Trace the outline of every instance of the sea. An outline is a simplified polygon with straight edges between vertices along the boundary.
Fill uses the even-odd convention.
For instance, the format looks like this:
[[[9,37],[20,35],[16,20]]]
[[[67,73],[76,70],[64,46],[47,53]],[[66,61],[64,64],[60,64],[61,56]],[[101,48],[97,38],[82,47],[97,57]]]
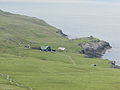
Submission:
[[[91,36],[91,35],[102,40],[109,42],[112,47],[112,49],[108,51],[107,52],[102,58],[105,59],[107,59],[118,62],[117,63],[117,65],[120,65],[120,1],[118,0],[103,0],[81,1],[81,0],[78,2],[37,2],[20,2],[22,3],[14,2],[0,2],[0,9],[6,11],[23,15],[25,15],[39,18],[44,20],[51,25],[52,25],[60,29],[71,38],[78,38]]]

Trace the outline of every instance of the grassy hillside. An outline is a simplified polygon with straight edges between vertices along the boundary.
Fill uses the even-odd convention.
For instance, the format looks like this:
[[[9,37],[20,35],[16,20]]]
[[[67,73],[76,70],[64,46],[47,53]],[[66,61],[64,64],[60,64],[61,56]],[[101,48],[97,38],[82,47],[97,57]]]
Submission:
[[[78,45],[79,43],[88,42],[96,39],[84,38],[74,40],[70,40],[63,37],[57,33],[58,29],[49,25],[45,22],[36,18],[13,14],[6,12],[0,11],[0,90],[119,90],[120,88],[119,82],[120,80],[119,75],[120,77],[120,70],[111,68],[110,62],[108,60],[96,59],[84,58],[84,56],[78,53],[81,49]],[[55,53],[47,52],[42,52],[38,50],[28,49],[23,46],[30,43],[32,43],[32,46],[36,46],[47,45],[51,46],[53,49],[57,49],[59,47],[63,47],[67,48],[67,52],[53,52]],[[97,66],[95,67],[91,66],[91,64],[96,64]]]
[[[7,13],[1,11],[0,14],[0,30],[1,34],[0,35],[2,41],[3,39],[3,42],[9,42],[13,41],[11,42],[16,43],[22,42],[20,43],[32,41],[37,43],[49,41],[50,42],[51,40],[51,42],[55,40],[55,41],[60,40],[61,40],[61,36],[60,38],[56,33],[57,29],[49,25],[42,20],[38,20],[40,19],[24,16],[18,15]]]

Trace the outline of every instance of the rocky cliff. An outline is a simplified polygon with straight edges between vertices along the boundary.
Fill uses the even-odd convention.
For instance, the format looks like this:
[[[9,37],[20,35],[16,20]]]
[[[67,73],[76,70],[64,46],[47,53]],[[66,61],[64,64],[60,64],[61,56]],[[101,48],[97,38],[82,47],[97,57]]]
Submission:
[[[106,50],[110,49],[111,48],[112,48],[108,42],[100,40],[96,40],[98,41],[89,42],[80,44],[79,45],[84,49],[80,52],[86,55],[86,57],[93,58],[98,58],[104,55],[102,54],[105,54]]]
[[[63,37],[68,38],[68,35],[64,34],[62,30],[59,30],[55,32],[57,33]]]

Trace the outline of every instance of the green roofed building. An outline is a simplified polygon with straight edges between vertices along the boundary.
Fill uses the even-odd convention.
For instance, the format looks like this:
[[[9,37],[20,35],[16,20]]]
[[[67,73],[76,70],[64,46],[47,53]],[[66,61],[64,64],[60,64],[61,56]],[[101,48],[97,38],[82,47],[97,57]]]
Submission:
[[[40,49],[42,51],[52,51],[52,50],[50,46],[41,46]]]

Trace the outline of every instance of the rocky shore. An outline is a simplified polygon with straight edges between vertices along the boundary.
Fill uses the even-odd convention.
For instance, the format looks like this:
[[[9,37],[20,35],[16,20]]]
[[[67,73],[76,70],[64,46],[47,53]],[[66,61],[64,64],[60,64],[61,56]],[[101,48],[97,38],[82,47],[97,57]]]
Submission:
[[[112,48],[108,42],[101,40],[97,40],[95,41],[89,42],[80,44],[80,46],[84,49],[80,52],[83,54],[85,54],[86,57],[91,58],[101,58],[99,57],[103,56],[103,53],[104,55],[107,50]]]
[[[86,37],[91,41],[80,43],[79,46],[82,47],[83,50],[80,51],[80,53],[85,54],[86,57],[91,58],[100,58],[100,57],[104,55],[102,54],[105,54],[107,50],[111,49],[112,48],[108,42],[94,38],[93,36],[89,36],[91,37]],[[62,36],[66,38],[68,38],[68,35],[65,34],[61,31],[63,30],[59,30],[55,33],[57,33]],[[79,37],[78,39],[80,39]]]
[[[64,34],[62,30],[59,30],[55,33],[57,33],[63,37],[68,38],[68,34],[67,36],[65,33]]]

